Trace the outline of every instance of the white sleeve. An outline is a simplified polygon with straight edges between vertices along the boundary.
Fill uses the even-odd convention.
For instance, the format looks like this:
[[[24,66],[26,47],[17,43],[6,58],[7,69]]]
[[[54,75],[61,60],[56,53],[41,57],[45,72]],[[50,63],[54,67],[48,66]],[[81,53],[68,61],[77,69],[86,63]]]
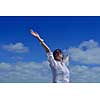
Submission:
[[[64,57],[63,60],[64,63],[68,65],[67,66],[69,65],[69,56],[68,55]]]
[[[56,62],[53,56],[53,53],[51,52],[49,53],[47,53],[48,60],[51,66],[54,67],[56,66]]]

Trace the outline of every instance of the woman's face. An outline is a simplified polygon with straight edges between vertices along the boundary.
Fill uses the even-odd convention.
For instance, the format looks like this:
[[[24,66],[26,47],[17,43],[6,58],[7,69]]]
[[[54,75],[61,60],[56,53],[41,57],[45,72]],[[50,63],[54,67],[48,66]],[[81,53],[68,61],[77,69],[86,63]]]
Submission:
[[[57,53],[56,56],[56,60],[61,61],[62,61],[63,55],[62,53]]]

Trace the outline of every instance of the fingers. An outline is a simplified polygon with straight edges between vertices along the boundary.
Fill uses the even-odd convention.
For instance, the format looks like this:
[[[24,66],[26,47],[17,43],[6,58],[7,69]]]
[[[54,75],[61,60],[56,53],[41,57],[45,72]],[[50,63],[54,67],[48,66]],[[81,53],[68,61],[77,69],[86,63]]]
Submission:
[[[31,29],[29,30],[31,34],[32,33],[35,32]]]
[[[30,33],[36,37],[39,37],[39,34],[38,33],[33,31],[33,29],[28,30],[30,31]]]
[[[33,29],[28,30],[30,31],[30,33],[38,34],[38,33],[33,31]]]

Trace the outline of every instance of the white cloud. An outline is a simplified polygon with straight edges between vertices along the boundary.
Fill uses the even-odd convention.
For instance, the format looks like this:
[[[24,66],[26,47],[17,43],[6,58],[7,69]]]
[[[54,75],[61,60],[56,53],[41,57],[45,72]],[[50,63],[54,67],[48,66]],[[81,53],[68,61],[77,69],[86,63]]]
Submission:
[[[1,63],[0,64],[0,69],[8,69],[12,66],[8,63],[3,62]]]
[[[95,82],[95,83],[99,82],[100,84],[100,66],[96,66],[94,67],[81,65],[77,65],[75,66],[71,66],[71,70],[70,68],[71,74],[71,82],[79,82],[83,83],[83,82],[87,83],[88,82],[90,83],[93,82],[91,83]]]
[[[1,63],[0,64],[0,82],[52,82],[52,75],[51,70],[49,66],[47,61],[45,62],[40,63],[32,62],[17,62],[12,64],[3,62]],[[77,82],[75,83],[82,82],[100,82],[100,66],[91,67],[91,66],[78,65],[72,66],[71,64],[70,69],[70,76],[71,76],[70,78],[71,82]]]
[[[72,60],[76,62],[79,62],[85,64],[100,64],[100,46],[99,45],[96,41],[92,40],[88,40],[90,41],[85,41],[81,43],[78,47],[73,47],[69,48],[69,50],[68,51],[71,56]]]
[[[85,41],[80,44],[79,47],[81,49],[85,49],[83,48],[87,49],[90,49],[98,47],[99,45],[96,41],[92,40],[88,40],[90,41]]]
[[[17,62],[12,64],[6,63],[2,62],[4,63],[0,63],[0,82],[51,82],[52,78],[51,75],[50,68],[47,63],[47,62],[40,63],[32,62]]]
[[[24,53],[29,51],[28,47],[24,46],[24,44],[20,42],[19,42],[15,44],[11,44],[13,43],[7,45],[3,45],[3,47],[2,48],[8,51],[19,53]]]
[[[68,49],[63,51],[66,53],[64,54],[69,53],[71,57],[71,61],[77,62],[73,64],[73,63],[71,64],[70,62],[70,70],[71,74],[70,72],[71,78],[70,77],[72,83],[73,82],[77,82],[75,83],[79,82],[83,83],[84,82],[100,82],[100,47],[99,43],[93,40],[88,40],[90,41],[83,41],[82,44],[81,42],[79,46],[75,47],[71,47]],[[88,66],[85,65],[87,64]]]
[[[100,82],[100,52],[100,48],[99,43],[93,40],[88,40],[90,41],[85,41],[81,43],[78,47],[72,47],[68,49],[68,53],[69,52],[71,56],[71,60],[77,62],[82,64],[80,65],[74,65],[70,64],[70,68],[71,82]],[[52,74],[49,66],[47,61],[41,63],[37,63],[32,61],[33,62],[17,62],[12,64],[10,63],[1,62],[0,65],[0,82],[52,82]],[[98,66],[93,66],[93,65],[98,64]],[[88,64],[88,66],[87,66],[83,64]],[[23,47],[25,47],[24,44]],[[5,49],[8,50],[8,49],[9,48]],[[90,64],[93,64],[92,66]],[[22,50],[21,48],[20,50]],[[11,49],[10,51],[12,51]]]

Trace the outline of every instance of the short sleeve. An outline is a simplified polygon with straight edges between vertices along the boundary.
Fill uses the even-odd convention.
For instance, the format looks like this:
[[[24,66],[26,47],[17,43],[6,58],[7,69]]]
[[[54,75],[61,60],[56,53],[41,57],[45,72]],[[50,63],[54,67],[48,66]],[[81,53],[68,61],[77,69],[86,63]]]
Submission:
[[[47,53],[48,60],[51,66],[54,67],[56,66],[56,62],[53,56],[53,53],[51,52],[49,53]]]

